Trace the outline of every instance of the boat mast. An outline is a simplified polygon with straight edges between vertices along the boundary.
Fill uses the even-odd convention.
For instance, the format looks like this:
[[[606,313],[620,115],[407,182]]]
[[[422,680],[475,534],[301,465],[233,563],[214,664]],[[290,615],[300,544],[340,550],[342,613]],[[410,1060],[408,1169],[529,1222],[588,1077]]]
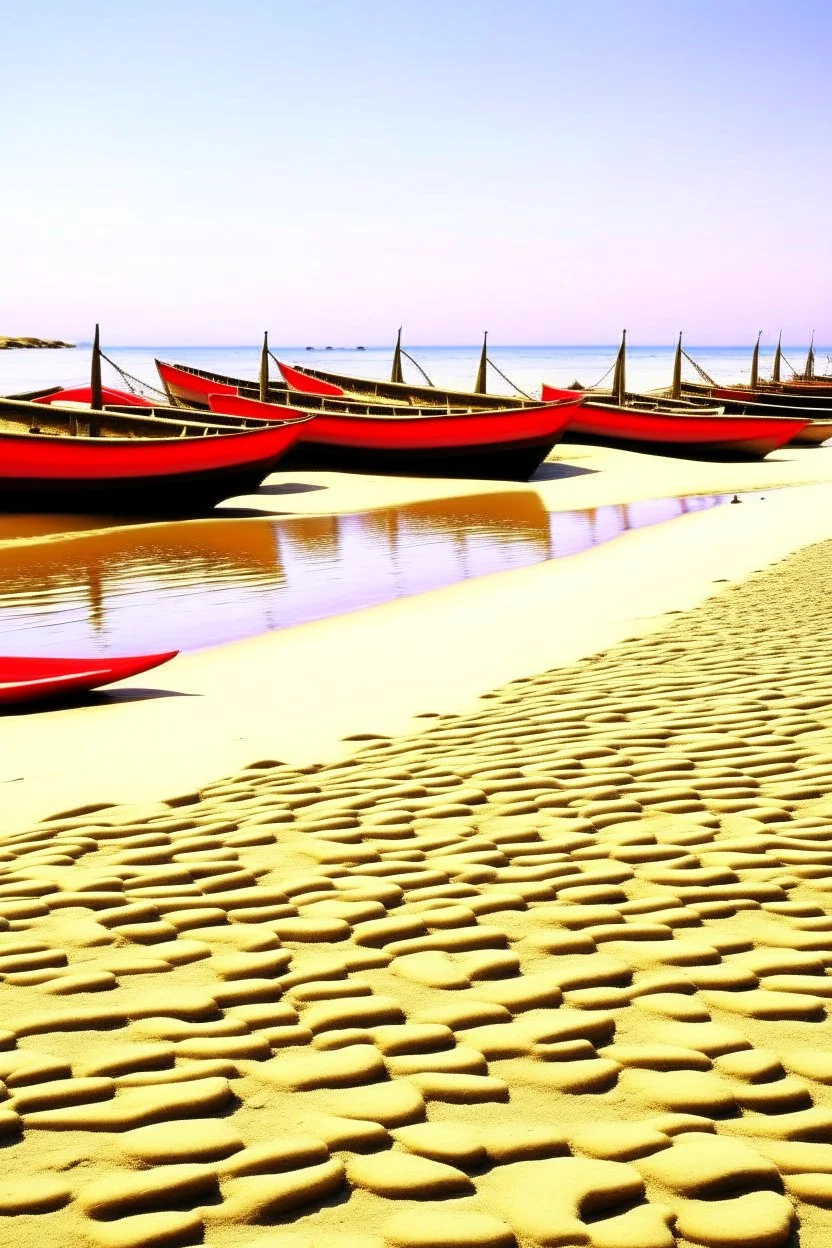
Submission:
[[[480,394],[487,394],[487,337],[488,331],[485,331],[481,353],[474,388],[474,392]]]
[[[670,397],[674,399],[681,399],[682,349],[682,334],[680,330],[678,338],[674,360],[671,393]]]
[[[762,331],[759,331],[757,339],[753,350],[750,381],[750,387],[753,391],[758,388],[759,380],[759,348],[761,335]]]
[[[269,403],[269,363],[268,330],[264,334],[263,344],[261,352],[259,375],[259,399],[261,403]]]
[[[814,337],[814,330],[812,334],[804,372],[804,379],[809,380],[813,380],[815,375],[815,360],[813,347]]]
[[[391,382],[400,383],[404,381],[402,368],[401,353],[401,336],[402,330],[399,326],[396,343],[391,373]]]
[[[624,407],[626,400],[626,328],[622,334],[622,340],[616,360],[612,386],[612,396],[617,404]]]
[[[100,342],[99,324],[96,322],[92,350],[90,382],[90,409],[99,411],[103,409],[101,372],[101,365]]]
[[[781,348],[782,330],[778,335],[778,341],[774,359],[772,375],[772,381],[779,383],[781,379],[781,367],[782,353]]]

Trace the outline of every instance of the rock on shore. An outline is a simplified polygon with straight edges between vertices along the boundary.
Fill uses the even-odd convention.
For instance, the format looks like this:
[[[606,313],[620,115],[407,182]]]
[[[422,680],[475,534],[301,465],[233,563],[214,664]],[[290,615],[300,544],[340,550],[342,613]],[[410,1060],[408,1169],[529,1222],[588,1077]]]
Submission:
[[[0,349],[24,349],[47,348],[73,348],[75,344],[62,341],[32,337],[13,337],[0,335]]]

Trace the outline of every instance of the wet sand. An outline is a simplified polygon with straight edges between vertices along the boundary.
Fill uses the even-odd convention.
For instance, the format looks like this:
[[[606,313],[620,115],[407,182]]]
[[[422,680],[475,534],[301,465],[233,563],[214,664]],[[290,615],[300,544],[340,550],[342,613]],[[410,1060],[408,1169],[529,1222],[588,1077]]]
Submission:
[[[0,1244],[116,1248],[205,1243],[210,1248],[518,1248],[559,1245],[599,1248],[828,1244],[832,1231],[831,963],[832,709],[827,680],[832,654],[828,487],[814,486],[687,517],[577,556],[191,657],[169,670],[171,695],[2,719],[4,759],[33,765],[36,742],[45,761],[24,785],[70,789],[75,770],[88,809],[25,828],[10,801],[0,853],[0,1115],[5,1171],[0,1188]],[[187,785],[214,733],[211,779]],[[142,801],[108,806],[131,783]],[[221,767],[237,748],[247,766]]]

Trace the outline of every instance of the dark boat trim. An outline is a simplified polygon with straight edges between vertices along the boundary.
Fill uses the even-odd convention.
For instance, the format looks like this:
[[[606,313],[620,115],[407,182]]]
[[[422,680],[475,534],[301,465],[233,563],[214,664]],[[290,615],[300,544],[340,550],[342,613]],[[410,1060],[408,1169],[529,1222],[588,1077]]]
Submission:
[[[405,449],[401,451],[331,445],[307,442],[298,443],[283,461],[286,467],[322,468],[363,473],[381,473],[438,477],[525,481],[537,470],[563,435],[559,434],[545,438],[476,446],[447,447],[430,450]]]

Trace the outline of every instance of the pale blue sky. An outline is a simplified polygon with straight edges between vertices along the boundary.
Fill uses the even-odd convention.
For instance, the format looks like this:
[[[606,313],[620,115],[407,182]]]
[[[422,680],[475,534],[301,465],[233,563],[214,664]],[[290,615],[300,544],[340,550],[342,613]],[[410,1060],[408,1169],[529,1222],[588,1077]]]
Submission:
[[[832,340],[830,201],[832,7],[824,0],[761,0],[583,0],[420,0],[414,3],[277,0],[40,3],[27,7],[0,0],[3,52],[0,88],[4,122],[0,182],[0,331],[88,337],[92,321],[102,320],[107,342],[245,343],[268,327],[277,343],[387,342],[401,321],[411,343],[472,343],[486,326],[497,343],[610,342],[626,324],[634,342],[664,342],[683,328],[689,342],[735,343],[783,328],[786,341]]]

